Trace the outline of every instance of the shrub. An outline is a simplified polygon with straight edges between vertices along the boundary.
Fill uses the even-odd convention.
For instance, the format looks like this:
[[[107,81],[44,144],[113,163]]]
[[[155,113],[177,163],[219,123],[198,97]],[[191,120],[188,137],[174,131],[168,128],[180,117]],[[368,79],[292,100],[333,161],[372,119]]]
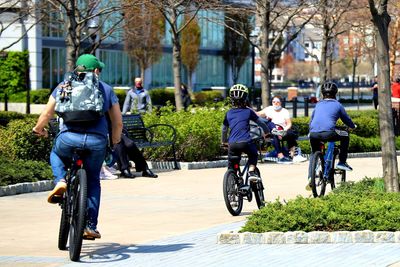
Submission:
[[[36,123],[36,119],[32,118],[27,118],[22,120],[14,120],[9,123],[5,131],[4,136],[5,140],[1,140],[6,143],[6,148],[13,159],[35,160],[42,161],[48,161],[52,145],[50,138],[40,138],[32,134],[32,129]]]
[[[25,114],[17,112],[5,111],[0,111],[0,126],[7,126],[7,125],[10,121],[18,119],[31,118],[36,118],[39,116],[35,114]]]
[[[200,91],[202,92],[198,92],[194,93],[194,98],[193,102],[194,104],[204,106],[204,105],[214,103],[223,100],[223,98],[221,92],[217,91]]]
[[[175,105],[175,100],[174,89],[156,88],[149,91],[153,106],[166,106],[168,102],[172,104],[173,105]]]
[[[31,90],[30,93],[30,103],[33,104],[46,104],[48,101],[51,91],[50,89],[41,89],[39,90]],[[28,92],[24,91],[22,92],[18,92],[11,95],[9,95],[9,102],[20,103],[26,103],[26,97],[27,93]]]
[[[5,57],[0,57],[0,94],[8,93],[8,95],[12,95],[13,93],[26,90],[26,71],[29,71],[29,55],[28,51],[19,52],[11,51],[7,52]]]
[[[246,224],[240,231],[256,232],[259,233],[271,231],[354,231],[362,230],[383,231],[400,231],[400,222],[398,218],[400,215],[400,194],[396,193],[386,193],[382,188],[382,180],[365,178],[362,182],[344,184],[330,194],[322,198],[309,198],[299,197],[284,204],[278,200],[268,204],[262,209],[252,214]]]
[[[33,182],[43,180],[47,180],[52,179],[52,172],[50,166],[46,163],[42,161],[20,160],[11,160],[8,158],[4,157],[0,159],[0,186],[4,186],[12,184],[20,183],[25,182]]]
[[[121,110],[122,110],[125,99],[126,98],[127,90],[121,89],[118,89],[114,90],[115,93],[118,98]]]
[[[220,144],[221,126],[224,114],[227,111],[222,108],[196,108],[189,112],[182,111],[178,112],[174,112],[174,107],[170,106],[160,108],[160,116],[154,113],[145,115],[144,117],[145,125],[149,126],[158,123],[163,123],[173,125],[177,131],[176,154],[179,160],[188,161],[194,161],[213,160],[220,156]],[[160,148],[156,149],[146,149],[145,152],[146,157],[153,159],[166,159],[171,154],[164,148]]]

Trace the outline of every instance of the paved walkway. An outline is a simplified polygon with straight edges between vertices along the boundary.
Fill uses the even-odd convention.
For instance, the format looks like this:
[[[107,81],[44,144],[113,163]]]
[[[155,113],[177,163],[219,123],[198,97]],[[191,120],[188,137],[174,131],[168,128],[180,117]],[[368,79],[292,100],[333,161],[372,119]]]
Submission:
[[[326,244],[304,245],[216,245],[218,232],[239,229],[246,218],[256,207],[255,202],[245,203],[242,216],[232,217],[225,208],[222,193],[222,180],[225,168],[194,170],[175,170],[159,172],[159,179],[143,178],[102,181],[102,201],[99,228],[104,238],[94,241],[84,241],[81,263],[70,263],[67,251],[58,251],[57,246],[57,239],[60,210],[58,206],[45,203],[46,192],[0,197],[0,266],[70,266],[96,263],[96,266],[229,266],[390,266],[400,266],[400,244]],[[281,165],[270,163],[259,165],[266,187],[266,196],[268,201],[293,198],[299,195],[308,196],[309,192],[304,189],[308,162],[289,165]],[[366,176],[371,177],[382,176],[381,158],[352,158],[348,161],[356,170],[348,174],[348,179],[353,181]]]

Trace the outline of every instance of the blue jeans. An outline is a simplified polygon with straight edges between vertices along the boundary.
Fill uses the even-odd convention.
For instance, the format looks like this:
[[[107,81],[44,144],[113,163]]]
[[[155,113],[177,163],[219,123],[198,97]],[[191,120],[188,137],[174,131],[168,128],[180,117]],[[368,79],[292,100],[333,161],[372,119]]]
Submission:
[[[55,141],[50,157],[50,161],[53,173],[55,183],[66,177],[66,171],[69,166],[71,157],[72,157],[74,148],[79,148],[86,149],[91,152],[87,154],[82,158],[85,163],[85,169],[87,173],[88,185],[88,220],[95,228],[97,225],[100,203],[101,188],[100,187],[100,172],[105,156],[106,147],[107,141],[105,137],[97,134],[90,134],[70,132],[63,132],[58,135]]]

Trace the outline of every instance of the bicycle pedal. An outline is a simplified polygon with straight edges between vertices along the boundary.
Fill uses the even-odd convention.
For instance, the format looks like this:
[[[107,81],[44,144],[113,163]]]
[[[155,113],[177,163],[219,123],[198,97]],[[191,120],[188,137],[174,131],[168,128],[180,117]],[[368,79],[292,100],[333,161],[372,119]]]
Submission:
[[[86,240],[91,240],[91,241],[95,240],[95,238],[90,236],[85,236],[84,234],[83,239]]]
[[[52,195],[51,201],[52,203],[57,204],[61,204],[63,201],[63,196],[61,195],[54,195],[53,197]]]

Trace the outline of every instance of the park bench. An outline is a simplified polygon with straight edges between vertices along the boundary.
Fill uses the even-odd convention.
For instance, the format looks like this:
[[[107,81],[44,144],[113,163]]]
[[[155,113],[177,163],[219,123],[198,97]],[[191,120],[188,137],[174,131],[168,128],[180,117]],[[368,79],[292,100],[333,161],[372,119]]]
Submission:
[[[129,138],[133,140],[139,149],[149,148],[168,147],[172,150],[174,165],[174,169],[179,169],[176,157],[176,151],[175,147],[176,139],[176,131],[174,127],[170,125],[166,124],[154,124],[146,127],[140,114],[131,114],[127,115],[123,115],[123,126],[127,133]]]

